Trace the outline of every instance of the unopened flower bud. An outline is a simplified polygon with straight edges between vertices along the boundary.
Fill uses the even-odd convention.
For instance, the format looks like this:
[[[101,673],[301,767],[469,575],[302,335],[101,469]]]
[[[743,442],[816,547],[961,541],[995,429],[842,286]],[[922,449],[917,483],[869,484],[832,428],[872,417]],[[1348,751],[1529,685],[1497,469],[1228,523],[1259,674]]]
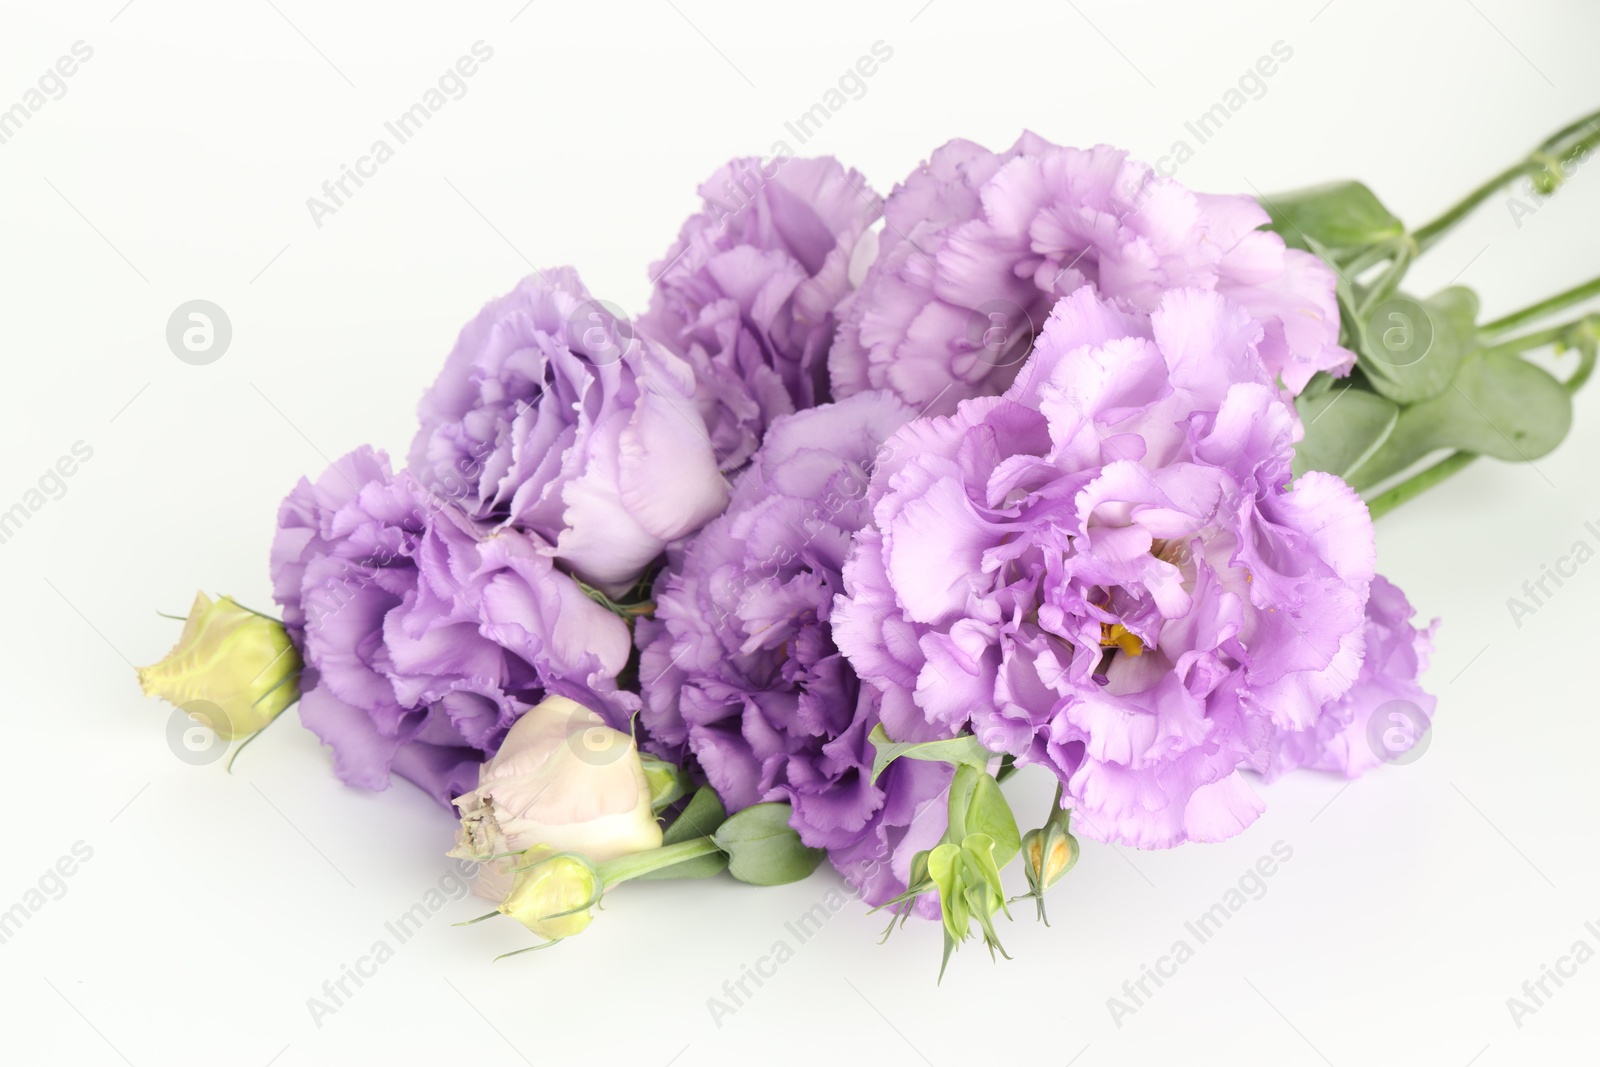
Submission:
[[[223,741],[251,735],[263,728],[299,697],[297,678],[303,664],[282,623],[244,608],[227,596],[213,601],[203,593],[198,593],[177,644],[161,662],[136,670],[145,695],[158,696],[180,708],[203,707],[206,723]]]
[[[687,775],[680,766],[645,753],[641,758],[644,775],[650,789],[652,809],[658,813],[689,793],[690,783]]]
[[[543,845],[555,852],[576,852],[596,863],[662,846],[662,831],[653,814],[651,789],[632,737],[606,725],[598,714],[565,697],[549,697],[523,714],[512,727],[495,756],[481,767],[479,787],[454,800],[462,815],[455,848],[450,855],[481,862],[475,893],[490,900],[504,900],[511,891],[514,862],[505,855]]]
[[[534,933],[552,941],[576,935],[586,929],[592,918],[592,908],[599,901],[601,890],[599,875],[591,864],[581,856],[571,853],[549,854],[548,848],[529,849],[524,858],[525,868],[517,870],[511,891],[498,908],[500,912],[518,921]]]
[[[1043,894],[1070,870],[1078,860],[1080,848],[1076,838],[1069,832],[1070,811],[1061,806],[1061,791],[1059,787],[1045,826],[1027,832],[1023,837],[1021,849],[1031,897],[1035,900],[1039,919],[1048,925]]]
[[[1028,831],[1024,836],[1022,849],[1027,880],[1034,895],[1040,895],[1063,877],[1076,862],[1079,854],[1078,843],[1061,822],[1053,820],[1044,827]]]

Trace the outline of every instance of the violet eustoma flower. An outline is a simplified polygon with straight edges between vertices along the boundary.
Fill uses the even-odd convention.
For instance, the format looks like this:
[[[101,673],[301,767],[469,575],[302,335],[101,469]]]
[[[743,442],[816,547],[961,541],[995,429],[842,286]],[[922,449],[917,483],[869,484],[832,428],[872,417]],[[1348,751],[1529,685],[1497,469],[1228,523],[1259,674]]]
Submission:
[[[1264,328],[1250,313],[1212,290],[1188,289],[1165,293],[1152,315],[1128,314],[1084,288],[1057,305],[1020,377],[1003,396],[963,400],[952,416],[918,419],[892,438],[870,487],[874,525],[858,534],[832,618],[834,638],[863,678],[881,690],[890,735],[913,713],[938,730],[970,729],[987,748],[1046,765],[1060,778],[1075,830],[1093,839],[1148,848],[1229,838],[1254,820],[1263,806],[1237,768],[1264,751],[1275,729],[1304,729],[1354,682],[1361,662],[1364,607],[1375,554],[1367,509],[1351,489],[1332,475],[1310,472],[1288,490],[1295,418],[1259,357]]]
[[[1054,145],[1027,132],[1008,150],[997,154],[963,139],[948,143],[891,193],[884,207],[886,222],[875,261],[841,313],[843,320],[829,363],[836,398],[864,389],[887,388],[930,413],[948,413],[960,399],[1000,393],[1011,383],[1055,301],[1085,285],[1123,310],[1153,312],[1169,288],[1197,287],[1218,291],[1243,309],[1261,330],[1256,353],[1293,396],[1317,370],[1345,374],[1355,357],[1340,346],[1334,272],[1315,255],[1286,248],[1280,236],[1260,229],[1269,215],[1249,196],[1197,194],[1106,145],[1085,150]]]
[[[638,699],[615,688],[615,677],[627,662],[631,643],[626,623],[588,597],[572,579],[554,568],[546,547],[532,535],[505,529],[489,537],[448,502],[430,495],[407,473],[392,474],[383,453],[364,447],[335,462],[315,483],[302,479],[280,508],[271,566],[275,598],[306,663],[299,709],[302,722],[334,750],[336,772],[349,784],[385,790],[393,773],[409,779],[445,804],[478,784],[478,764],[497,749],[515,719],[547,695],[562,695],[606,713],[612,726],[624,726]]]
[[[654,290],[648,312],[638,320],[639,330],[683,357],[693,367],[697,400],[724,470],[735,470],[749,460],[773,418],[823,402],[828,396],[826,360],[836,327],[834,308],[849,290],[849,260],[861,235],[880,213],[882,200],[868,188],[864,178],[831,158],[798,159],[780,155],[767,162],[738,158],[720,169],[699,188],[705,207],[685,222],[675,243],[653,268]]]
[[[654,343],[633,335],[587,292],[573,270],[562,268],[527,277],[514,291],[491,302],[464,329],[441,374],[420,404],[421,426],[411,448],[409,467],[421,485],[454,501],[474,520],[530,531],[550,545],[550,552],[585,580],[616,596],[625,591],[668,542],[691,532],[722,510],[728,493],[694,400],[695,382],[689,366]]]
[[[887,393],[868,393],[775,420],[757,456],[738,481],[728,511],[675,553],[655,584],[656,617],[637,623],[645,705],[640,717],[656,752],[673,760],[692,756],[731,812],[768,800],[792,804],[792,824],[808,846],[828,849],[835,864],[876,905],[904,891],[914,853],[937,843],[944,830],[943,794],[950,780],[949,766],[900,759],[875,784],[871,779],[874,750],[867,735],[879,721],[879,693],[860,682],[832,641],[830,618],[851,536],[869,518],[863,495],[883,442],[915,413]],[[918,721],[903,726],[909,736],[929,740],[948,735],[944,727]]]
[[[1351,779],[1400,756],[1418,741],[1418,732],[1432,721],[1436,699],[1422,690],[1419,678],[1428,665],[1437,619],[1424,629],[1411,624],[1415,611],[1401,590],[1380,575],[1372,580],[1365,618],[1365,655],[1356,681],[1346,693],[1324,705],[1314,723],[1304,730],[1278,730],[1272,739],[1270,761],[1263,769],[1266,782],[1297,768],[1332,771]],[[1383,735],[1392,729],[1400,743],[1393,747]],[[1380,718],[1375,729],[1371,721],[1375,714]]]

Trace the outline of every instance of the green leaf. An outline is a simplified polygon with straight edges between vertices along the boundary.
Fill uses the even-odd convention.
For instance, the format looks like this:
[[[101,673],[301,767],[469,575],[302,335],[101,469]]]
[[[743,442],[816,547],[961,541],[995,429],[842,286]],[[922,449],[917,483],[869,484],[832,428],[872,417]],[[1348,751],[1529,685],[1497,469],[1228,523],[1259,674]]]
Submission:
[[[953,951],[956,946],[956,941],[951,936],[947,928],[943,932],[943,950],[940,970],[936,984],[941,984]]]
[[[1340,331],[1339,342],[1341,346],[1358,353],[1364,345],[1361,320],[1357,312],[1359,300],[1352,282],[1343,271],[1335,271],[1335,290],[1336,302],[1340,317]],[[1336,262],[1335,252],[1313,239],[1309,239],[1305,242],[1309,251],[1331,265]],[[1318,376],[1314,376],[1313,383],[1319,375],[1332,384],[1331,377],[1320,371]]]
[[[725,809],[714,789],[708,785],[699,788],[679,815],[663,834],[663,847],[714,835],[727,818]],[[639,880],[710,877],[728,868],[728,856],[719,852],[694,858],[638,876]]]
[[[905,757],[916,760],[985,766],[995,755],[980,744],[973,735],[963,735],[953,738],[917,743],[891,741],[883,725],[879,722],[868,736],[876,751],[871,779],[875,781],[886,767],[897,758]]]
[[[1323,245],[1341,263],[1360,251],[1383,242],[1396,240],[1404,236],[1404,225],[1378,199],[1365,184],[1355,181],[1341,181],[1262,198],[1261,203],[1271,217],[1271,227],[1291,246],[1312,251],[1311,242]]]
[[[1344,387],[1349,382],[1342,382],[1325,371],[1318,371],[1313,374],[1300,394],[1300,399],[1310,399]]]
[[[966,939],[969,915],[966,908],[961,877],[962,853],[960,846],[947,842],[930,851],[928,859],[928,874],[939,892],[942,917],[947,936],[957,942]]]
[[[981,836],[991,840],[993,845],[992,861],[996,867],[1004,868],[1020,851],[1020,834],[1013,814],[997,782],[986,773],[979,772],[965,815],[964,828],[966,837]]]
[[[986,771],[964,764],[956,768],[949,790],[947,808],[947,827],[944,840],[958,842],[967,835],[966,823],[967,812],[980,777],[988,777]]]
[[[992,955],[996,950],[1006,956],[993,924],[993,916],[1000,911],[1010,917],[999,872],[1000,865],[995,860],[996,842],[986,834],[977,833],[968,835],[961,847],[967,908],[970,914],[979,921],[985,943]]]
[[[915,854],[912,861],[907,890],[870,910],[874,912],[908,903],[924,893],[937,888],[929,876],[928,867],[929,850],[922,850]],[[898,914],[893,917],[884,935],[885,940],[897,925],[903,926],[911,911],[911,908],[900,908]]]
[[[728,817],[725,809],[714,789],[708,785],[699,788],[675,821],[663,833],[663,845],[671,845],[696,838],[714,835]]]
[[[908,883],[908,893],[919,887],[923,887],[920,891],[925,891],[924,883],[930,880],[928,870],[928,860],[930,850],[922,850],[914,855],[910,869],[910,877]]]
[[[971,833],[961,842],[961,850],[971,882],[985,885],[998,896],[1003,895],[1003,888],[1000,878],[1000,867],[1005,866],[995,859],[996,843],[992,837],[983,833]]]
[[[1403,409],[1390,436],[1377,451],[1351,473],[1350,482],[1357,489],[1368,489],[1397,474],[1437,449],[1452,449],[1513,461],[1535,460],[1553,450],[1569,431],[1572,417],[1570,396],[1560,383],[1542,369],[1508,352],[1480,351],[1468,356],[1451,386],[1440,396]]]
[[[1394,402],[1365,389],[1347,385],[1342,388],[1313,395],[1301,394],[1296,403],[1303,424],[1306,428],[1305,437],[1297,446],[1293,464],[1293,474],[1297,478],[1310,470],[1318,470],[1344,477],[1379,448],[1395,426],[1401,410]]]
[[[1476,318],[1479,304],[1476,294],[1464,287],[1451,287],[1423,301],[1398,293],[1371,309],[1363,325],[1359,354],[1362,367],[1375,390],[1401,405],[1411,405],[1443,394],[1454,380],[1466,355],[1477,347]]]
[[[824,850],[806,847],[789,824],[791,809],[787,803],[768,802],[751,806],[729,817],[713,835],[716,843],[729,855],[728,871],[737,879],[756,885],[776,885],[796,881],[809,876],[826,856]]]

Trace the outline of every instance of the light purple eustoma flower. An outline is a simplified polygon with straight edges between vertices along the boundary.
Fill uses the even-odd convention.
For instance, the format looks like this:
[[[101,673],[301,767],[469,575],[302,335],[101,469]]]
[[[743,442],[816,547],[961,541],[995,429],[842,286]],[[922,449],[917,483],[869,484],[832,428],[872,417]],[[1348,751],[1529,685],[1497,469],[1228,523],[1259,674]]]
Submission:
[[[848,267],[858,239],[879,214],[882,202],[861,176],[830,158],[802,159],[780,156],[765,163],[755,159],[736,159],[718,170],[699,189],[705,206],[685,222],[675,243],[650,272],[655,285],[648,312],[638,320],[639,330],[683,357],[693,367],[697,400],[724,470],[735,470],[749,460],[773,418],[822,403],[828,396],[826,359],[836,328],[834,308],[849,290]]]
[[[1434,715],[1436,699],[1422,690],[1419,677],[1428,664],[1437,619],[1423,629],[1411,624],[1415,611],[1400,589],[1381,576],[1374,576],[1366,608],[1365,655],[1358,676],[1349,691],[1324,706],[1314,722],[1305,730],[1277,730],[1272,739],[1269,762],[1263,769],[1269,782],[1296,768],[1332,771],[1352,779],[1407,752]]]
[[[1271,374],[1296,395],[1317,370],[1346,373],[1354,355],[1338,345],[1339,322],[1333,271],[1313,254],[1287,249],[1279,236],[1259,229],[1269,217],[1250,196],[1197,194],[1106,145],[1086,150],[1056,146],[1028,132],[1003,154],[958,139],[941,148],[888,197],[877,258],[848,302],[829,362],[835,397],[870,388],[888,388],[929,413],[946,413],[962,398],[998,394],[1010,384],[1056,299],[1087,285],[1125,311],[1154,311],[1168,288],[1199,287],[1220,292],[1243,309],[1262,330],[1256,350]]]
[[[625,591],[668,542],[694,531],[726,505],[727,489],[694,399],[695,381],[689,365],[657,345],[633,334],[589,294],[572,270],[563,268],[528,277],[514,291],[489,303],[463,330],[439,377],[420,403],[421,426],[410,451],[410,469],[422,486],[455,501],[474,520],[531,531],[574,573],[615,596]]]
[[[271,567],[275,598],[307,665],[299,708],[303,723],[334,749],[336,771],[345,782],[371,789],[387,789],[391,773],[410,779],[444,804],[477,785],[479,762],[496,750],[513,721],[548,694],[565,696],[604,713],[612,726],[624,728],[638,700],[616,689],[615,678],[628,660],[631,642],[626,623],[585,595],[575,581],[555,568],[546,547],[533,535],[507,529],[490,534],[403,472],[394,476],[383,453],[364,447],[335,462],[315,483],[302,479],[281,505]]]
[[[866,737],[879,720],[878,691],[862,685],[832,641],[830,618],[851,536],[867,521],[866,486],[884,441],[915,413],[891,395],[873,392],[777,419],[735,489],[728,512],[704,528],[683,550],[674,552],[655,586],[656,615],[637,624],[645,705],[640,717],[655,752],[673,759],[691,756],[732,812],[769,799],[792,804],[792,823],[808,846],[828,849],[834,862],[872,904],[882,903],[905,889],[912,856],[942,836],[949,766],[901,759],[872,783],[873,747]],[[908,735],[930,740],[949,733],[943,727],[920,722]]]
[[[883,691],[882,717],[891,736],[907,735],[919,722],[946,732],[970,728],[990,750],[1045,764],[1061,779],[1075,829],[1093,839],[1149,848],[1228,838],[1257,818],[1263,804],[1236,769],[1265,750],[1275,730],[1304,729],[1355,681],[1363,650],[1363,613],[1375,556],[1367,508],[1335,476],[1309,472],[1288,490],[1295,418],[1259,356],[1266,332],[1257,317],[1212,290],[1168,291],[1151,315],[1126,313],[1085,287],[1057,305],[1022,373],[1003,396],[963,400],[952,416],[918,419],[891,439],[868,492],[875,524],[858,535],[832,619],[834,638],[863,678]]]

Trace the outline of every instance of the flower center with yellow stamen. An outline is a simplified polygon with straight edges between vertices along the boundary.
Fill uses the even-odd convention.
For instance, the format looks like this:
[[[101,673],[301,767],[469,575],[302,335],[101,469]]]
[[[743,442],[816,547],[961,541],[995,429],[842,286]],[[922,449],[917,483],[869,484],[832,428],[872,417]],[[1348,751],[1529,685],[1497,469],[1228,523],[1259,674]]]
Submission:
[[[1102,648],[1116,648],[1129,655],[1136,657],[1142,655],[1144,647],[1140,638],[1128,630],[1120,623],[1112,624],[1102,623],[1100,644]]]

